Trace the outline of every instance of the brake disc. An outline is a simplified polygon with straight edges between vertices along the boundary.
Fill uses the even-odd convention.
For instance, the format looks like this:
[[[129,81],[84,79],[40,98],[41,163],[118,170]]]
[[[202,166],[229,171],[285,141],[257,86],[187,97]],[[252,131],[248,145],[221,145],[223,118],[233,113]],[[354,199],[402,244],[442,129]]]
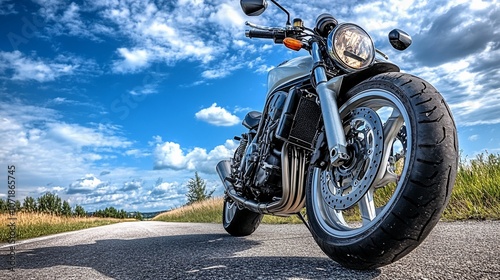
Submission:
[[[377,113],[372,109],[365,107],[361,107],[353,110],[344,121],[344,130],[346,134],[347,146],[347,150],[351,159],[339,167],[331,167],[321,173],[321,190],[324,201],[332,208],[338,210],[343,210],[349,208],[359,201],[366,193],[369,190],[375,179],[382,161],[384,145],[383,125]]]

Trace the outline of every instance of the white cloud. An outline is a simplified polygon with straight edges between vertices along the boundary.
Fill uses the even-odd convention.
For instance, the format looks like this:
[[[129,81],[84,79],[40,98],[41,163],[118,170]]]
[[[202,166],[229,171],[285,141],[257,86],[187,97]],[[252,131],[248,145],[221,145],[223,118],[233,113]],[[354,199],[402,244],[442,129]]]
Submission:
[[[157,143],[154,152],[155,161],[154,166],[155,169],[185,169],[193,171],[201,171],[210,174],[214,174],[216,164],[221,160],[231,158],[236,147],[236,143],[232,140],[227,140],[225,144],[217,146],[212,150],[208,152],[206,149],[196,147],[196,148],[187,151],[183,150],[178,143],[171,142]]]
[[[98,75],[102,73],[97,63],[90,59],[86,59],[76,56],[64,55],[60,54],[55,57],[50,59],[46,58],[40,58],[33,54],[29,56],[17,51],[9,52],[0,51],[0,74],[4,74],[4,78],[8,78],[17,81],[30,81],[47,82],[54,81],[65,76],[82,76],[80,75],[93,76]]]
[[[170,167],[176,169],[180,169],[186,167],[186,157],[181,149],[179,144],[171,142],[166,142],[161,145],[157,145],[155,152],[155,167]]]
[[[47,136],[56,140],[68,143],[69,144],[74,147],[80,148],[85,147],[95,147],[128,148],[132,143],[118,136],[112,135],[113,132],[108,128],[104,127],[101,127],[97,129],[89,127],[84,127],[77,124],[70,124],[60,122],[47,124]]]
[[[61,186],[64,186],[85,174],[90,172],[99,173],[96,169],[100,161],[122,154],[126,149],[132,148],[132,142],[119,135],[120,131],[115,127],[107,125],[86,125],[62,122],[60,112],[51,109],[29,105],[15,100],[7,102],[0,102],[0,129],[2,136],[0,140],[0,164],[15,164],[19,166],[25,186],[34,187],[51,183]]]
[[[71,183],[68,188],[66,192],[67,194],[88,193],[94,192],[98,187],[102,186],[103,182],[92,174],[86,174],[84,177],[77,180]]]
[[[119,48],[118,51],[119,54],[123,59],[119,61],[115,61],[113,67],[114,71],[119,73],[123,73],[136,72],[141,70],[149,66],[149,60],[150,56],[148,51],[143,49],[137,49],[129,50],[126,48]]]
[[[468,137],[469,142],[470,141],[477,141],[479,139],[479,135],[475,134]]]
[[[217,126],[232,126],[237,124],[241,122],[237,116],[233,115],[225,109],[221,107],[218,107],[216,103],[213,103],[210,108],[205,108],[196,113],[195,116],[198,119]]]
[[[118,34],[122,34],[131,39],[133,44],[132,50],[141,50],[132,54],[129,48],[118,48],[120,55],[125,58],[122,62],[115,62],[114,70],[121,73],[136,72],[145,69],[150,62],[163,62],[171,65],[180,60],[191,60],[200,61],[205,64],[211,61],[218,54],[220,42],[205,39],[200,29],[204,24],[213,7],[191,5],[182,1],[174,4],[173,10],[169,11],[172,7],[164,7],[160,9],[154,2],[131,2],[126,1],[119,3],[94,3],[101,9],[105,19],[118,26],[117,30]]]
[[[52,190],[55,192],[61,192],[65,190],[65,189],[64,187],[56,186],[57,187],[52,187]]]
[[[180,194],[178,189],[183,187],[177,182],[161,182],[152,189],[149,194],[155,197],[155,199],[164,198],[162,199],[169,198],[178,198],[184,196],[184,193]]]
[[[129,192],[131,191],[138,190],[142,188],[144,182],[142,180],[138,179],[133,179],[133,180],[125,182],[123,185],[123,186],[119,191]]]
[[[234,5],[235,1],[234,0],[233,5],[227,3],[223,3],[217,7],[216,12],[211,14],[210,19],[220,25],[221,28],[226,29],[232,30],[240,28],[244,25],[245,20],[243,17],[244,14],[241,12],[239,7],[234,7],[237,5]]]
[[[173,65],[180,61],[193,61],[200,62],[200,68],[207,70],[201,77],[208,79],[224,77],[228,75],[233,71],[240,68],[239,64],[244,63],[252,59],[247,55],[257,50],[253,45],[257,43],[243,45],[246,16],[241,11],[237,2],[225,0],[215,3],[200,1],[176,1],[168,4],[151,1],[110,1],[88,2],[80,4],[51,1],[46,2],[37,0],[38,4],[42,6],[39,12],[47,23],[45,29],[49,34],[58,36],[67,35],[89,38],[98,41],[103,41],[108,36],[128,39],[127,45],[115,49],[118,57],[112,64],[112,70],[116,73],[134,73],[145,70],[152,64],[157,62]],[[227,67],[225,56],[234,46],[243,50],[237,54],[236,62]]]
[[[125,155],[130,156],[134,156],[136,158],[146,157],[152,155],[148,152],[146,152],[139,149],[133,149],[125,151]]]
[[[61,76],[73,74],[77,66],[68,64],[43,62],[45,61],[34,59],[24,56],[20,51],[6,52],[0,51],[0,71],[4,73],[7,69],[13,71],[12,79],[21,81],[30,80],[35,80],[39,82],[43,82],[52,81]]]
[[[227,69],[213,69],[209,70],[206,70],[202,72],[202,77],[208,79],[213,79],[222,78],[228,76],[231,72]]]

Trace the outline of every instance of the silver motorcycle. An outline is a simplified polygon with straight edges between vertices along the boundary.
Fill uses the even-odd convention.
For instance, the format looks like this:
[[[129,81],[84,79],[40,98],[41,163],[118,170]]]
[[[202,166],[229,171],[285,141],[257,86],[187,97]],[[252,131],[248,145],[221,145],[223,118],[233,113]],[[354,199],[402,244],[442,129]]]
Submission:
[[[290,20],[289,12],[274,0],[269,0],[288,15],[286,26],[278,28],[260,26],[246,22],[252,28],[246,32],[246,37],[270,39],[293,50],[306,50],[311,54],[284,62],[269,72],[266,102],[262,112],[249,111],[242,123],[249,131],[234,138],[240,142],[232,158],[219,162],[216,168],[225,188],[223,227],[232,236],[248,236],[256,230],[265,214],[280,216],[298,215],[310,231],[316,242],[328,256],[345,267],[357,269],[371,269],[395,262],[417,247],[428,235],[438,221],[450,197],[455,180],[459,156],[456,127],[449,108],[442,96],[430,83],[410,74],[404,73],[375,47],[370,35],[359,26],[351,23],[339,23],[331,14],[322,14],[317,18],[315,28],[306,28],[301,19]],[[411,43],[411,37],[400,29],[393,29],[389,34],[390,45],[399,50],[405,50]],[[250,16],[259,16],[267,7],[266,0],[240,0],[243,13]]]

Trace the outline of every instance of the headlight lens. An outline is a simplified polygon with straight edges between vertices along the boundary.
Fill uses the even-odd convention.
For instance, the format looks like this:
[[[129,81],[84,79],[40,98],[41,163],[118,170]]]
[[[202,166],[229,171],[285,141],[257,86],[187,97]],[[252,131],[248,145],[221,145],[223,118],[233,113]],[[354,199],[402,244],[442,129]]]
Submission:
[[[375,57],[375,50],[373,42],[368,33],[358,26],[354,24],[340,24],[329,34],[327,43],[328,45],[328,52],[331,58],[344,70],[350,72],[363,69],[371,65]]]

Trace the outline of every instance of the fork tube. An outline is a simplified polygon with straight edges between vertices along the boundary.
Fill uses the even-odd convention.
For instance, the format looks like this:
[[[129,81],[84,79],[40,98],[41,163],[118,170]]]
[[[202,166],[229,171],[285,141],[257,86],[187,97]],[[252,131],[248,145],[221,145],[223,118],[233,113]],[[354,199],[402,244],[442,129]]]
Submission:
[[[347,145],[336,99],[337,98],[342,80],[342,76],[336,77],[327,82],[326,72],[322,63],[323,61],[319,47],[317,42],[313,42],[311,51],[315,67],[313,73],[316,83],[316,91],[319,98],[328,146],[330,154],[330,161],[333,166],[339,166],[348,159],[348,156],[346,146]]]

